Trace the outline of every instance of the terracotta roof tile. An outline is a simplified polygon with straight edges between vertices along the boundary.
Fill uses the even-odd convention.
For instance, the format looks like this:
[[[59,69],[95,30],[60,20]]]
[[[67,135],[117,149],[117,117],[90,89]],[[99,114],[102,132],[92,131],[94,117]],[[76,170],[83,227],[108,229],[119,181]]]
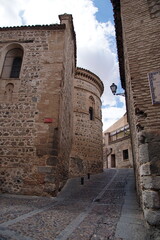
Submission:
[[[51,24],[49,25],[28,25],[20,26],[6,27],[2,27],[1,26],[0,31],[4,31],[17,30],[25,30],[29,29],[40,30],[46,29],[44,30],[54,30],[65,29],[66,25],[65,27],[65,24]]]

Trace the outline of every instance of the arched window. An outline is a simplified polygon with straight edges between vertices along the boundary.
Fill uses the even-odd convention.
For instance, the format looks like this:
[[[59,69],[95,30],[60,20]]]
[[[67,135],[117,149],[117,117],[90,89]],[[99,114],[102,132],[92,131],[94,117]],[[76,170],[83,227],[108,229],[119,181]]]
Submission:
[[[15,57],[13,61],[12,67],[11,70],[10,78],[18,78],[19,76],[21,67],[22,59],[21,57]]]
[[[90,120],[93,120],[94,118],[94,112],[92,107],[89,107],[89,116]]]
[[[10,50],[6,53],[5,59],[2,72],[2,78],[19,78],[22,62],[23,54],[23,50],[20,48],[14,48]]]
[[[89,118],[90,120],[94,120],[94,113],[95,105],[95,101],[93,97],[91,95],[89,98]]]

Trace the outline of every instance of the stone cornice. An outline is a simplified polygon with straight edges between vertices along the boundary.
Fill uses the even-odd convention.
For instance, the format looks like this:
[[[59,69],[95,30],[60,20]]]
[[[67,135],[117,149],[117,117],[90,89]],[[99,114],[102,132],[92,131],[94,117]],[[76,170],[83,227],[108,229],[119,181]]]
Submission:
[[[81,68],[78,67],[76,70],[75,75],[75,77],[82,76],[87,79],[93,82],[97,85],[98,85],[98,86],[100,90],[100,92],[101,96],[104,90],[104,86],[103,83],[97,75],[93,73],[88,70]]]

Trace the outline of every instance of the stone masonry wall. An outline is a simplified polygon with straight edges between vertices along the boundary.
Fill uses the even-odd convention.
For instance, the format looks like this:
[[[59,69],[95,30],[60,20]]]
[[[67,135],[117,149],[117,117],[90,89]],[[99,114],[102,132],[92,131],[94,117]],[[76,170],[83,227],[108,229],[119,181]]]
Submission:
[[[102,133],[101,110],[101,102],[100,97],[103,91],[103,85],[99,78],[92,73],[86,70],[78,68],[75,75],[74,88],[74,126],[73,145],[70,160],[70,176],[74,176],[78,175],[80,176],[84,175],[88,173],[96,173],[102,171],[103,167],[102,144]],[[93,101],[93,107],[94,111],[92,121],[90,118],[89,109],[91,102],[89,101]]]
[[[160,143],[160,116],[159,105],[153,105],[152,102],[148,78],[148,73],[159,70],[160,48],[159,36],[160,30],[160,10],[159,1],[155,1],[137,0],[135,1],[121,0],[121,12],[123,35],[124,54],[125,60],[126,81],[127,105],[130,122],[132,137],[134,163],[136,170],[137,182],[137,186],[140,194],[140,198],[146,219],[151,225],[160,225],[160,167],[159,163],[160,149],[159,145]]]
[[[62,187],[69,176],[69,159],[71,151],[71,149],[73,141],[73,103],[74,83],[74,79],[76,60],[75,56],[76,48],[75,37],[73,25],[72,21],[72,17],[73,16],[64,14],[65,15],[60,15],[61,24],[66,24],[66,31],[64,41],[64,59],[63,66],[64,70],[62,84],[63,85],[62,92],[60,98],[60,106],[59,125],[60,137],[58,149],[59,149],[59,153],[58,174],[58,180],[60,177],[60,182],[59,189],[62,188]]]
[[[5,55],[9,46],[22,48],[24,53],[20,76],[18,79],[9,78],[5,79],[1,77],[0,82],[0,133],[1,137],[0,162],[0,170],[1,188],[2,192],[16,193],[21,194],[44,195],[55,195],[66,179],[59,171],[59,165],[62,160],[62,154],[60,150],[60,144],[62,131],[60,131],[59,114],[59,110],[64,104],[61,100],[62,89],[66,91],[64,86],[66,81],[73,82],[69,79],[72,75],[65,72],[67,58],[64,53],[64,43],[66,39],[65,32],[65,24],[55,25],[39,27],[25,27],[1,29],[0,32],[1,39],[0,44],[0,70],[2,73],[3,64]],[[5,85],[11,82],[14,86],[12,99],[8,102],[4,97]],[[68,124],[63,125],[63,133],[70,131]],[[68,145],[66,137],[62,146],[66,144],[66,148],[70,149],[71,140]],[[65,113],[70,111],[71,106],[69,106]],[[63,160],[67,161],[68,152]],[[72,52],[69,58],[74,57]],[[70,96],[72,93],[67,93],[66,95]],[[74,41],[72,37],[72,46]],[[65,46],[69,46],[68,42]],[[71,38],[68,37],[69,42]],[[73,59],[69,62],[73,62]],[[67,74],[68,80],[66,78]]]

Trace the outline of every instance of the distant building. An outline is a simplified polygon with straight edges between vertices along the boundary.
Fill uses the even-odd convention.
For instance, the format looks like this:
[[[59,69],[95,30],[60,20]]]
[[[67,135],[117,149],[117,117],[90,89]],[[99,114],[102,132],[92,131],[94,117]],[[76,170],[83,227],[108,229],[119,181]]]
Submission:
[[[133,167],[132,152],[131,147],[130,132],[129,125],[127,121],[127,115],[126,113],[123,117],[116,122],[103,133],[103,144],[104,168],[128,168]]]

